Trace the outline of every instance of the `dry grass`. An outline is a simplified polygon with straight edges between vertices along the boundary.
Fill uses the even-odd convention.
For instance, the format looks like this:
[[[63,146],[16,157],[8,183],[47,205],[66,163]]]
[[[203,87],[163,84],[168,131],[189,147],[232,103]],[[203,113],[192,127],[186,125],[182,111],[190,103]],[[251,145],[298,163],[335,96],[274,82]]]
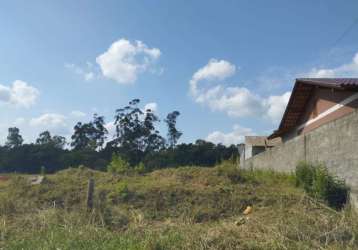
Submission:
[[[301,190],[296,188],[292,176],[266,171],[239,171],[229,164],[213,168],[204,168],[188,167],[159,170],[145,175],[119,176],[83,169],[70,169],[51,176],[47,176],[45,182],[38,186],[28,186],[22,178],[14,178],[7,186],[0,188],[0,249],[167,249],[358,249],[358,222],[353,211],[347,208],[341,211],[336,211],[309,197]],[[87,213],[84,206],[87,179],[94,176],[96,184],[96,202],[94,211]],[[253,212],[246,217],[242,213],[248,204],[253,206]]]

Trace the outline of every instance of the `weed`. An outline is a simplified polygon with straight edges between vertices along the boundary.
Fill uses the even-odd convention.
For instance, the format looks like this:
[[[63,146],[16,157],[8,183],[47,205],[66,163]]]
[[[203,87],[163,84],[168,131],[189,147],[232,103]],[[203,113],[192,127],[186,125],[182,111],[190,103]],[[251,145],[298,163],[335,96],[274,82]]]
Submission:
[[[129,169],[130,171],[130,166],[128,162],[124,160],[121,156],[117,154],[113,154],[112,157],[112,159],[107,169],[108,171],[109,172],[117,174],[123,174],[128,173]]]
[[[340,209],[346,204],[348,197],[349,188],[346,186],[345,182],[337,177],[332,175],[324,165],[315,165],[303,162],[300,162],[296,168],[296,185],[303,187],[306,192],[312,196],[319,199],[323,200],[330,206],[336,209]]]

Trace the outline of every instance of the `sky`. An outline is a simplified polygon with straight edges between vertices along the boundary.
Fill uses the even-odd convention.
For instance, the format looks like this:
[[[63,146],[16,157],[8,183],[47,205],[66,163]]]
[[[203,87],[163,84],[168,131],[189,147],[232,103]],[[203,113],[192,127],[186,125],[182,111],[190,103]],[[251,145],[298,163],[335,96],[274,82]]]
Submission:
[[[26,142],[33,142],[40,132],[46,130],[69,138],[76,121],[88,122],[95,112],[104,116],[109,130],[113,132],[113,117],[116,109],[123,107],[132,99],[139,98],[141,108],[152,108],[163,121],[169,112],[178,110],[181,114],[178,120],[178,127],[184,134],[179,142],[192,142],[200,138],[216,143],[233,144],[242,142],[245,135],[267,135],[277,128],[291,92],[295,79],[299,77],[358,77],[358,1],[352,0],[301,0],[297,1],[277,0],[267,1],[251,0],[219,1],[205,0],[108,1],[63,0],[59,1],[21,1],[13,0],[0,2],[0,143],[5,143],[8,127],[17,126]],[[163,123],[159,128],[165,136],[166,131]]]

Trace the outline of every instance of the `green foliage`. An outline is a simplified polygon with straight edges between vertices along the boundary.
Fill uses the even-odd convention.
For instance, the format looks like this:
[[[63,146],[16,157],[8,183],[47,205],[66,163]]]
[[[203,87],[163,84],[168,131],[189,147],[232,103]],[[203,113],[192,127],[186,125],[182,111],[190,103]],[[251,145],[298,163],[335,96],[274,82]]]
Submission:
[[[295,173],[296,173],[296,185],[301,187],[309,194],[314,197],[325,201],[330,206],[337,209],[341,209],[347,202],[349,189],[346,185],[344,181],[329,173],[328,169],[323,165],[315,165],[304,162],[302,162],[297,165]]]
[[[223,161],[217,168],[218,172],[219,175],[223,175],[230,179],[232,183],[236,183],[242,181],[242,182],[246,180],[245,179],[237,164],[233,163],[232,159],[228,159],[230,160]]]
[[[168,143],[170,148],[174,148],[177,142],[182,135],[182,132],[177,130],[176,126],[176,122],[177,118],[180,114],[180,112],[178,111],[174,111],[170,113],[169,113],[164,121],[167,125],[168,129],[167,137]]]
[[[134,167],[134,172],[138,174],[142,174],[146,172],[146,169],[144,164],[142,163],[144,162],[141,162]]]
[[[124,174],[129,172],[130,168],[130,166],[128,162],[124,160],[121,156],[117,154],[113,154],[112,157],[112,159],[110,163],[107,168],[108,172],[114,173],[117,174]]]
[[[143,112],[138,106],[140,99],[133,99],[128,106],[116,110],[114,126],[116,126],[116,138],[111,143],[118,146],[119,143],[124,150],[125,150],[129,158],[136,157],[135,153],[138,151],[146,153],[152,153],[164,148],[165,144],[164,139],[154,125],[159,122],[159,118],[153,111],[149,109]],[[128,159],[133,163],[134,159]]]
[[[112,187],[112,189],[108,195],[108,199],[113,202],[124,201],[129,197],[129,191],[127,182],[123,181],[116,184]]]
[[[85,150],[83,149],[91,150],[102,149],[102,147],[106,138],[108,131],[105,127],[104,117],[94,114],[93,121],[87,123],[83,123],[79,122],[75,125],[74,129],[74,133],[71,137],[72,140],[71,145],[75,150]]]
[[[167,141],[162,137],[157,128],[160,119],[154,111],[149,109],[144,111],[139,107],[140,99],[134,99],[127,105],[115,111],[114,124],[116,131],[114,138],[104,145],[108,134],[103,116],[95,114],[90,122],[78,122],[74,127],[74,131],[70,143],[71,149],[66,148],[67,143],[65,137],[53,135],[48,131],[43,131],[38,137],[35,143],[24,143],[18,127],[9,128],[6,146],[0,146],[0,172],[13,172],[35,174],[39,174],[41,170],[40,166],[45,166],[48,173],[53,173],[72,166],[84,165],[93,169],[105,171],[114,153],[123,156],[136,173],[143,173],[143,163],[147,172],[162,168],[186,166],[213,166],[231,157],[238,158],[238,151],[236,146],[232,145],[228,147],[221,144],[215,144],[202,140],[198,140],[194,143],[184,143],[176,145],[183,133],[177,129],[177,120],[180,115],[179,111],[170,112],[164,120],[168,128]]]
[[[296,167],[295,173],[296,175],[296,186],[300,186],[303,187],[306,192],[311,193],[312,193],[312,190],[315,172],[315,167],[311,164],[309,164],[305,162],[300,162]]]
[[[23,139],[21,135],[20,134],[20,130],[16,127],[10,127],[8,130],[8,134],[6,144],[7,147],[11,148],[15,148],[21,146],[23,142]]]

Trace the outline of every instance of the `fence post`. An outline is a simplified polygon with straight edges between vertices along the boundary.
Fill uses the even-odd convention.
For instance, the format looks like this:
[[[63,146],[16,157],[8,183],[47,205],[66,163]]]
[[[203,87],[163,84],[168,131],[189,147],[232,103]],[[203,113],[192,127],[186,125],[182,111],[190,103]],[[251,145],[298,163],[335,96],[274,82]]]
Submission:
[[[92,178],[90,178],[88,182],[87,194],[87,198],[86,202],[87,210],[91,211],[93,208],[93,202],[94,190],[95,182],[94,184],[94,179]]]
[[[303,134],[303,138],[304,148],[304,160],[306,163],[307,159],[307,143],[306,134]]]

